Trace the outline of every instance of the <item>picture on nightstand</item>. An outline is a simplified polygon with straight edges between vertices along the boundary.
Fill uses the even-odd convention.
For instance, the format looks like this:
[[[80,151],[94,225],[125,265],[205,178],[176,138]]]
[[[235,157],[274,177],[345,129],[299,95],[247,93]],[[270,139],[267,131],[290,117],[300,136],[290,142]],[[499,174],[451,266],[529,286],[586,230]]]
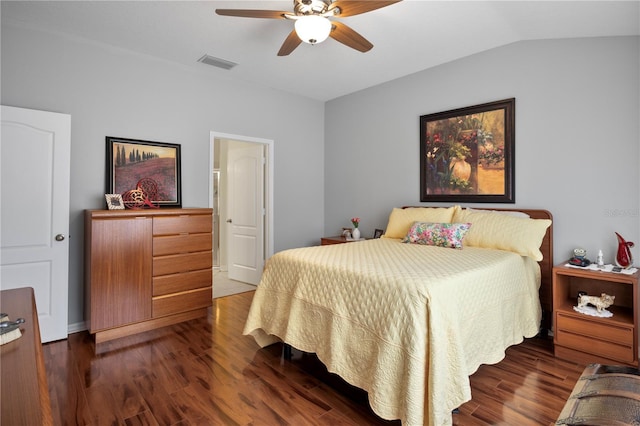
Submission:
[[[379,238],[383,235],[384,231],[383,229],[375,229],[373,237],[375,239]]]

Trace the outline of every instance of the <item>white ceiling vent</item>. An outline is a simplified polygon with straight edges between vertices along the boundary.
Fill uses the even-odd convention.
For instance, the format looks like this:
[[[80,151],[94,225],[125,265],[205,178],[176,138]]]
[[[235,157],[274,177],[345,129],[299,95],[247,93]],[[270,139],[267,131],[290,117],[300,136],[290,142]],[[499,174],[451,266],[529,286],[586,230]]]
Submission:
[[[218,58],[206,54],[197,60],[198,62],[224,69],[229,70],[236,66],[237,64],[233,62]]]

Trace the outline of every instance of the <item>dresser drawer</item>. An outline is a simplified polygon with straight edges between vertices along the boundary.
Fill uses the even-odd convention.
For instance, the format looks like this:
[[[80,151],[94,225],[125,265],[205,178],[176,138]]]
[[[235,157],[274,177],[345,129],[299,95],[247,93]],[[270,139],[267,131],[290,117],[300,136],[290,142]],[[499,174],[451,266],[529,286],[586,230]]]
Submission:
[[[209,232],[202,234],[186,234],[166,236],[155,236],[153,239],[153,255],[156,256],[185,253],[204,251],[208,251],[212,250],[212,236]]]
[[[212,215],[186,215],[184,216],[153,217],[153,235],[171,235],[189,233],[212,233]]]
[[[212,305],[212,287],[201,289],[188,291],[165,296],[154,297],[152,304],[152,315],[155,318],[196,309],[208,307]]]
[[[211,269],[204,269],[206,270],[195,271],[177,274],[166,275],[155,277],[153,279],[153,296],[158,296],[206,287],[211,287],[213,278]]]
[[[205,269],[211,270],[212,266],[212,251],[207,251],[205,252],[191,253],[185,254],[162,256],[153,258],[153,276],[155,277],[163,275],[174,274]]]

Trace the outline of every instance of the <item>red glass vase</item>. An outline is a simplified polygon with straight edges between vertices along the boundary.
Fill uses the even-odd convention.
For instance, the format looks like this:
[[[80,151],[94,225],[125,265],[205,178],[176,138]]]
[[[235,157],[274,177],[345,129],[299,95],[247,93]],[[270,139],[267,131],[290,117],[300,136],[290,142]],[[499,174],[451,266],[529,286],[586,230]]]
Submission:
[[[632,266],[633,262],[632,256],[630,248],[634,247],[634,243],[625,241],[623,237],[619,233],[615,232],[618,242],[618,248],[616,256],[616,263],[618,267],[624,268],[628,268]]]

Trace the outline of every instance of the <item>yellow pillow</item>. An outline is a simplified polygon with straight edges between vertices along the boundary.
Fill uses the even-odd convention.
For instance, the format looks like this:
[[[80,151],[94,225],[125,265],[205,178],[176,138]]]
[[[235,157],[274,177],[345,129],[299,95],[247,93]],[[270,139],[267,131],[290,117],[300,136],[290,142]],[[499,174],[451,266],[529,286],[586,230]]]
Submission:
[[[410,208],[394,208],[390,214],[388,224],[383,238],[404,238],[415,221],[417,222],[451,223],[454,212],[456,207],[445,208],[427,207],[414,207]]]
[[[472,224],[464,239],[466,246],[482,247],[509,251],[541,261],[543,256],[539,249],[547,229],[553,223],[548,219],[535,219],[516,217],[511,215],[479,212],[457,211],[455,217],[456,221],[463,220]]]

